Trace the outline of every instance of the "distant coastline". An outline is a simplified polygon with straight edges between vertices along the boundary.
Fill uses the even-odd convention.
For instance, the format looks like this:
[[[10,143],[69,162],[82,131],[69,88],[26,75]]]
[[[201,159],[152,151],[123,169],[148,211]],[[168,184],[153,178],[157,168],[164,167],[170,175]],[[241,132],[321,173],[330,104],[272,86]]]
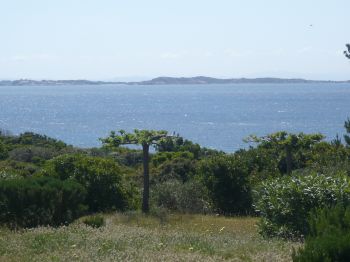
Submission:
[[[118,85],[182,85],[186,84],[190,85],[203,84],[292,84],[319,83],[350,83],[350,80],[346,81],[318,80],[309,80],[297,78],[293,78],[289,79],[285,78],[274,78],[270,77],[260,78],[236,78],[224,79],[201,76],[196,77],[158,77],[150,80],[135,82],[124,82],[102,81],[78,80],[32,80],[28,79],[10,80],[0,80],[0,86],[49,86],[72,85],[107,85],[111,84]]]

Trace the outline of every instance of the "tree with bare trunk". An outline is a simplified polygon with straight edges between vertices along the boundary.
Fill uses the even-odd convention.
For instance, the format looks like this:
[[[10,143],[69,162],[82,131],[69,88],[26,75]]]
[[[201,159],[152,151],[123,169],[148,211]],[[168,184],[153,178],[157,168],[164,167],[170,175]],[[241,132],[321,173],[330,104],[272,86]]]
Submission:
[[[127,133],[123,130],[121,130],[117,133],[113,131],[110,133],[109,137],[100,139],[102,141],[103,145],[111,148],[115,148],[121,145],[128,145],[132,144],[137,145],[141,145],[143,153],[143,176],[144,180],[143,187],[143,193],[142,210],[145,214],[149,212],[149,150],[150,146],[157,146],[164,139],[172,136],[168,136],[167,131],[141,130],[135,129],[133,133]]]
[[[257,143],[259,147],[268,148],[276,150],[277,154],[284,160],[286,168],[286,173],[290,175],[293,170],[293,164],[295,156],[298,152],[300,153],[304,150],[309,150],[316,144],[323,140],[323,135],[319,134],[306,134],[302,133],[296,134],[288,133],[284,131],[280,131],[263,137],[259,137],[251,135],[243,140],[246,142],[250,142]]]

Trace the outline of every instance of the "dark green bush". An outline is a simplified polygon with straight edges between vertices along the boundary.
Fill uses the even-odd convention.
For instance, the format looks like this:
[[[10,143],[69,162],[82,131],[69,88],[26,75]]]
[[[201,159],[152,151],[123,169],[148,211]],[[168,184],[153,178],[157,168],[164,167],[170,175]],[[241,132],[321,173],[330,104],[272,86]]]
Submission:
[[[331,261],[345,262],[350,261],[350,207],[346,208],[341,205],[338,205],[334,207],[319,209],[311,213],[309,220],[310,233],[306,240],[304,247],[299,249],[296,253],[294,250],[292,257],[294,262],[308,262]]]
[[[281,174],[289,173],[293,170],[300,169],[306,167],[308,162],[312,159],[312,151],[315,146],[320,143],[324,139],[323,135],[319,134],[308,134],[300,133],[296,134],[290,133],[283,131],[273,133],[263,137],[257,137],[253,135],[245,139],[246,141],[253,142],[257,143],[257,150],[264,149],[264,155],[268,157],[269,161],[277,161],[279,170]]]
[[[207,189],[210,197],[215,209],[219,212],[226,214],[245,214],[251,211],[252,205],[252,201],[250,185],[248,179],[248,173],[245,167],[237,156],[216,156],[200,161],[197,171],[197,176]]]
[[[335,205],[338,203],[350,203],[350,181],[347,176],[339,175],[335,177],[315,174],[309,174],[294,177],[286,176],[276,179],[263,182],[257,189],[254,194],[255,204],[256,211],[261,214],[260,231],[263,235],[270,236],[295,237],[301,237],[309,233],[309,229],[307,221],[310,211],[316,208],[321,208],[330,205]]]
[[[158,165],[153,171],[154,176],[153,177],[156,182],[162,182],[175,179],[183,182],[187,181],[194,176],[195,172],[196,161],[190,158],[192,157],[187,158],[183,156],[179,157],[176,157],[165,160]],[[182,154],[184,152],[181,152],[181,156]],[[174,153],[177,154],[179,153]]]
[[[152,156],[152,164],[157,167],[158,166],[167,161],[181,158],[182,159],[194,160],[194,157],[193,153],[186,151],[181,151],[179,152],[160,152]]]
[[[42,175],[51,176],[63,180],[70,179],[74,179],[86,188],[87,192],[86,204],[88,205],[91,212],[105,211],[117,209],[123,210],[129,207],[129,205],[133,200],[133,195],[129,185],[128,185],[124,179],[119,166],[113,160],[96,157],[92,157],[81,155],[62,155],[48,161]]]
[[[193,155],[195,159],[199,159],[209,157],[207,156],[221,155],[225,154],[221,151],[219,151],[202,147],[198,144],[190,141],[179,136],[175,137],[169,137],[161,140],[160,143],[156,146],[156,150],[159,152],[189,152]]]
[[[101,215],[92,215],[94,216],[85,217],[83,220],[83,222],[84,224],[94,228],[99,228],[105,225],[105,220],[103,216]]]
[[[176,180],[168,180],[168,181],[155,185],[152,189],[152,194],[151,205],[155,208],[164,208],[168,210],[177,211],[185,213],[206,213],[210,212],[210,207],[209,200],[204,187],[199,182],[195,181],[191,181],[184,183],[180,181]]]
[[[138,165],[142,164],[143,157],[142,152],[141,150],[136,150],[128,148],[127,148],[120,147],[116,149],[116,151],[111,154],[116,161],[121,164],[130,167],[134,167]],[[102,150],[106,150],[106,148],[102,146]]]
[[[12,160],[24,162],[32,162],[37,164],[41,164],[42,163],[46,160],[53,158],[53,157],[58,155],[58,153],[55,149],[51,148],[40,147],[34,146],[22,146],[24,147],[19,147],[14,149],[9,152],[9,158]]]
[[[55,226],[69,223],[82,214],[85,210],[84,201],[85,203],[86,192],[84,188],[79,184],[73,181],[62,181],[51,178],[27,178],[25,179],[12,179],[0,181],[0,223],[5,224],[11,227],[34,227],[40,225],[50,225]]]
[[[1,140],[0,141],[0,160],[3,160],[7,158],[8,156],[8,150],[7,148]]]
[[[313,148],[311,153],[312,157],[307,164],[307,169],[317,171],[315,172],[332,175],[339,173],[343,173],[350,176],[350,151],[343,145],[338,142],[334,142],[330,143],[326,142],[321,142]]]
[[[26,132],[17,136],[9,136],[5,138],[5,140],[7,144],[11,144],[15,146],[26,145],[34,145],[39,147],[52,148],[57,149],[55,150],[60,150],[66,147],[68,145],[61,141],[48,137],[44,135],[37,134],[30,132]]]
[[[242,149],[235,152],[235,156],[240,159],[239,160],[244,168],[249,173],[249,179],[252,184],[257,184],[266,179],[275,177],[280,176],[279,163],[278,157],[276,155],[272,154],[271,150],[261,147],[258,148],[250,148],[247,150]]]

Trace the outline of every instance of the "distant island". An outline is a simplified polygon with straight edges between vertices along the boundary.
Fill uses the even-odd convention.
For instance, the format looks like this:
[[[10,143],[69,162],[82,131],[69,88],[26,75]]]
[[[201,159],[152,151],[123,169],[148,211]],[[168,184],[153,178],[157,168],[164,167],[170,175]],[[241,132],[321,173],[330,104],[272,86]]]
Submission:
[[[174,77],[161,77],[155,78],[151,80],[139,82],[136,82],[136,84],[149,85],[155,85],[178,84],[246,84],[244,83],[252,84],[250,83],[259,84],[283,83],[350,83],[350,81],[326,81],[316,80],[294,79],[288,79],[267,77],[263,78],[239,78],[223,79],[201,76],[196,77],[182,77],[178,78]]]
[[[93,85],[112,84],[117,84],[120,82],[110,82],[100,81],[80,80],[35,80],[25,79],[21,79],[19,80],[1,80],[0,82],[0,86],[45,86],[66,85]]]
[[[0,80],[0,86],[48,86],[71,85],[107,85],[111,84],[126,85],[186,85],[209,84],[292,84],[315,83],[350,83],[350,80],[346,81],[318,80],[310,80],[295,78],[288,79],[267,77],[263,78],[236,78],[224,79],[201,76],[195,77],[158,77],[150,80],[135,82],[124,82],[102,81],[78,80],[32,80],[28,79],[12,80]]]

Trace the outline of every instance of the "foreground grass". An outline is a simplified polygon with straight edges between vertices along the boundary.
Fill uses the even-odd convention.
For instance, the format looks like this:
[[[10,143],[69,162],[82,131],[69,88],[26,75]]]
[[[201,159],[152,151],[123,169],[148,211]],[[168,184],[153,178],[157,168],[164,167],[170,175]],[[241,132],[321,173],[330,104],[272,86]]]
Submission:
[[[67,227],[53,228],[42,228],[30,229],[16,232],[12,232],[7,229],[0,229],[0,261],[225,261],[289,261],[293,246],[297,246],[299,244],[280,240],[264,240],[257,233],[255,225],[257,221],[256,218],[230,218],[210,216],[190,215],[171,215],[167,216],[163,214],[155,217],[145,216],[138,213],[106,215],[106,226],[97,229],[86,226],[79,221]]]

